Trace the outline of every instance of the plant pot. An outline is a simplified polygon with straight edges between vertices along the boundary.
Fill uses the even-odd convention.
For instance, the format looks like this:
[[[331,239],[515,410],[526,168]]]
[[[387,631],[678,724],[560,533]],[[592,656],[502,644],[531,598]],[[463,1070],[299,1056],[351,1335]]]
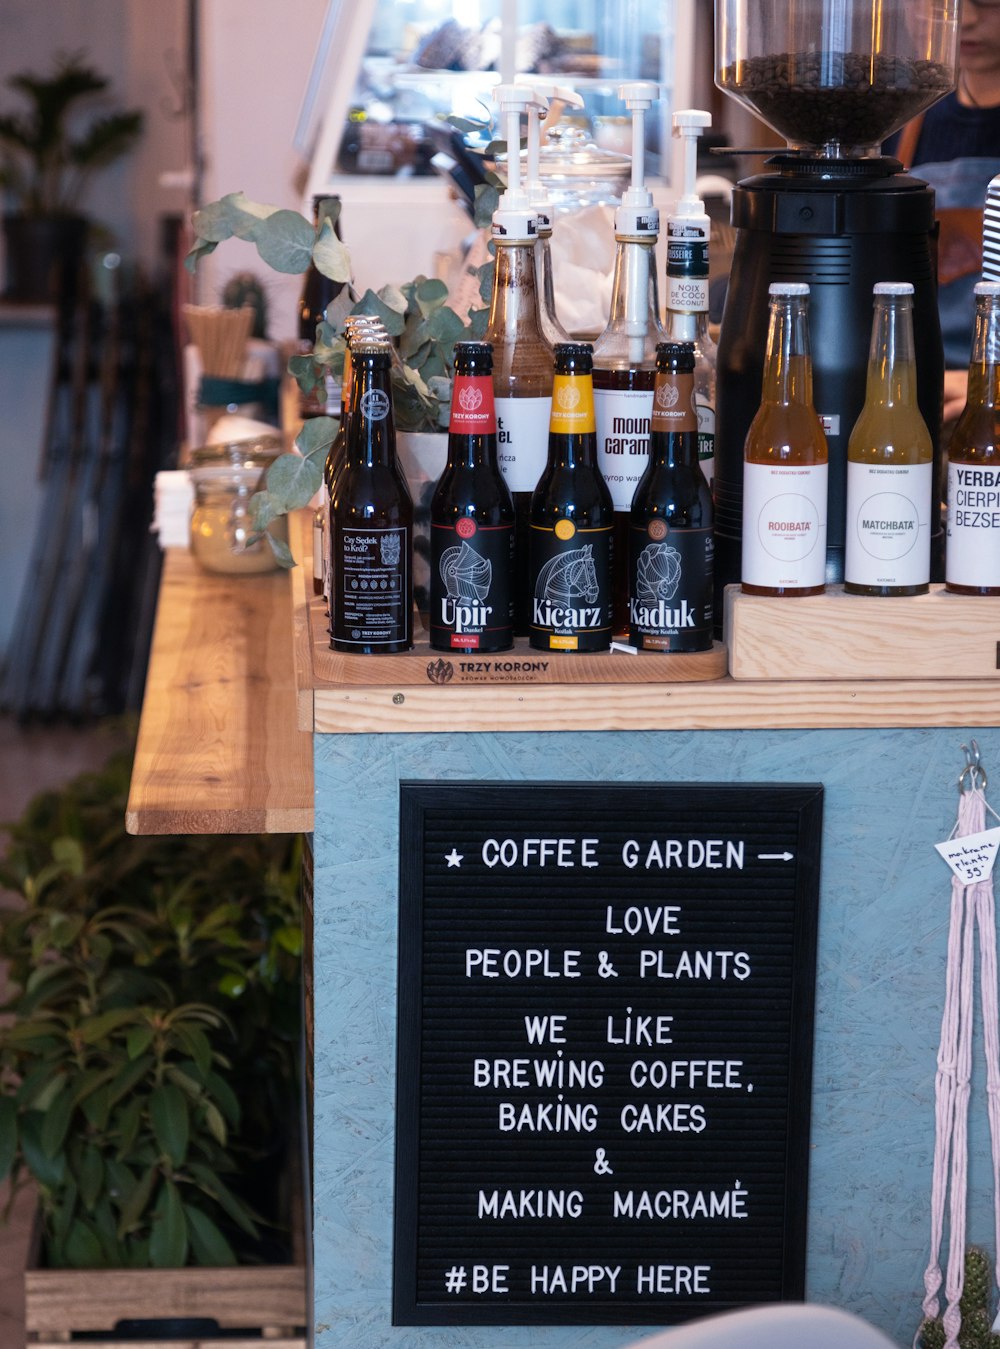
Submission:
[[[81,216],[36,216],[15,214],[5,216],[3,221],[6,279],[4,298],[14,302],[58,304],[62,309],[71,307],[75,299],[86,246],[88,222]]]

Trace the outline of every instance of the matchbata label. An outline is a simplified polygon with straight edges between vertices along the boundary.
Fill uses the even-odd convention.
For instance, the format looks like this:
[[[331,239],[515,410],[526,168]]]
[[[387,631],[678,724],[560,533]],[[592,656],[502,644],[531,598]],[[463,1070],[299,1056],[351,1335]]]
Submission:
[[[949,462],[947,492],[946,583],[975,587],[1000,587],[1000,468],[982,467]]]
[[[551,406],[551,397],[537,398],[495,398],[498,463],[510,492],[532,492],[546,467]]]
[[[429,620],[431,643],[435,649],[499,651],[513,645],[513,598],[511,585],[514,538],[512,525],[482,526],[469,517],[462,517],[451,527],[431,524],[431,566],[433,579]]]
[[[384,420],[389,413],[391,405],[389,397],[383,389],[373,388],[366,391],[362,396],[360,402],[360,408],[363,418],[370,422]]]
[[[598,466],[611,494],[615,512],[626,512],[630,509],[635,490],[648,462],[653,390],[630,390],[594,389],[594,400]]]
[[[530,541],[531,611],[528,640],[535,649],[578,651],[606,650],[610,645],[612,604],[611,573],[612,526],[575,528],[570,520],[562,519],[552,529],[532,525]]]
[[[550,432],[557,434],[582,433],[594,432],[596,428],[592,379],[587,376],[555,374],[551,406]]]
[[[847,483],[845,580],[852,584],[871,586],[913,586],[926,584],[929,578],[930,513],[933,470],[933,463],[906,465],[879,465],[849,462],[847,466]]]
[[[337,593],[333,605],[336,641],[364,646],[379,643],[397,643],[407,639],[407,575],[409,564],[409,541],[406,528],[347,528],[336,525],[334,533],[334,574]]]
[[[805,589],[825,584],[828,465],[824,464],[792,466],[744,463],[744,484],[742,556],[742,580],[748,584],[771,588]]]
[[[496,432],[496,418],[493,392],[492,377],[488,376],[456,376],[450,412],[449,432],[459,434],[488,434]]]
[[[630,644],[640,649],[675,652],[706,650],[712,647],[714,542],[711,529],[672,529],[662,520],[656,517],[645,527],[630,528],[629,618],[630,622]]]

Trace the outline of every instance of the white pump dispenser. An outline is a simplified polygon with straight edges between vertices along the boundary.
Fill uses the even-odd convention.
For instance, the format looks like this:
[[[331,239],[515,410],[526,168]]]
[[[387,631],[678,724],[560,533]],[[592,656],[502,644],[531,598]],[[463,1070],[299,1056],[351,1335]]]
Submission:
[[[623,195],[621,204],[615,212],[615,236],[659,235],[659,213],[654,204],[652,195],[645,184],[645,113],[658,97],[658,86],[652,83],[638,81],[622,84],[617,93],[632,114],[631,184]]]
[[[508,181],[506,190],[502,193],[492,219],[492,233],[494,237],[534,240],[537,236],[537,213],[527,192],[521,185],[520,139],[520,116],[534,103],[534,94],[527,87],[501,83],[494,88],[493,97],[500,110],[508,152],[507,157]]]
[[[561,104],[583,108],[584,104],[581,95],[558,84],[532,82],[524,86],[531,90],[532,100],[527,109],[527,127],[526,178],[524,188],[537,215],[536,274],[540,303],[539,316],[543,335],[550,344],[572,340],[560,322],[556,311],[551,248],[552,224],[554,210],[540,171],[541,149],[541,130],[540,115],[549,111],[548,97]]]

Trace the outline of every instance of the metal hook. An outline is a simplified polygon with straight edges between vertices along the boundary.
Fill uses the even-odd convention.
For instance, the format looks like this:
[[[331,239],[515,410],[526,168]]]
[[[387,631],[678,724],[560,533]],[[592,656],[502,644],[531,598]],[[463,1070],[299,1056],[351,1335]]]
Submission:
[[[969,745],[960,745],[966,757],[966,765],[960,774],[958,780],[958,787],[960,792],[980,790],[985,791],[988,781],[986,770],[982,765],[980,750],[977,742],[974,738]]]

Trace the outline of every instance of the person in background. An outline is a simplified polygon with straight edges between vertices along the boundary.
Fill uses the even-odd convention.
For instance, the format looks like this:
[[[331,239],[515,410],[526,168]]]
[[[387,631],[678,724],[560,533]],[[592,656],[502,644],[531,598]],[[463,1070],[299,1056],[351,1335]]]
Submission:
[[[983,209],[988,183],[1000,170],[1000,0],[961,0],[957,88],[917,117],[886,143],[885,151],[934,187],[940,230],[938,248],[939,305],[944,345],[945,371],[943,416],[946,424],[953,421],[964,408],[974,309],[973,286],[981,278]]]

